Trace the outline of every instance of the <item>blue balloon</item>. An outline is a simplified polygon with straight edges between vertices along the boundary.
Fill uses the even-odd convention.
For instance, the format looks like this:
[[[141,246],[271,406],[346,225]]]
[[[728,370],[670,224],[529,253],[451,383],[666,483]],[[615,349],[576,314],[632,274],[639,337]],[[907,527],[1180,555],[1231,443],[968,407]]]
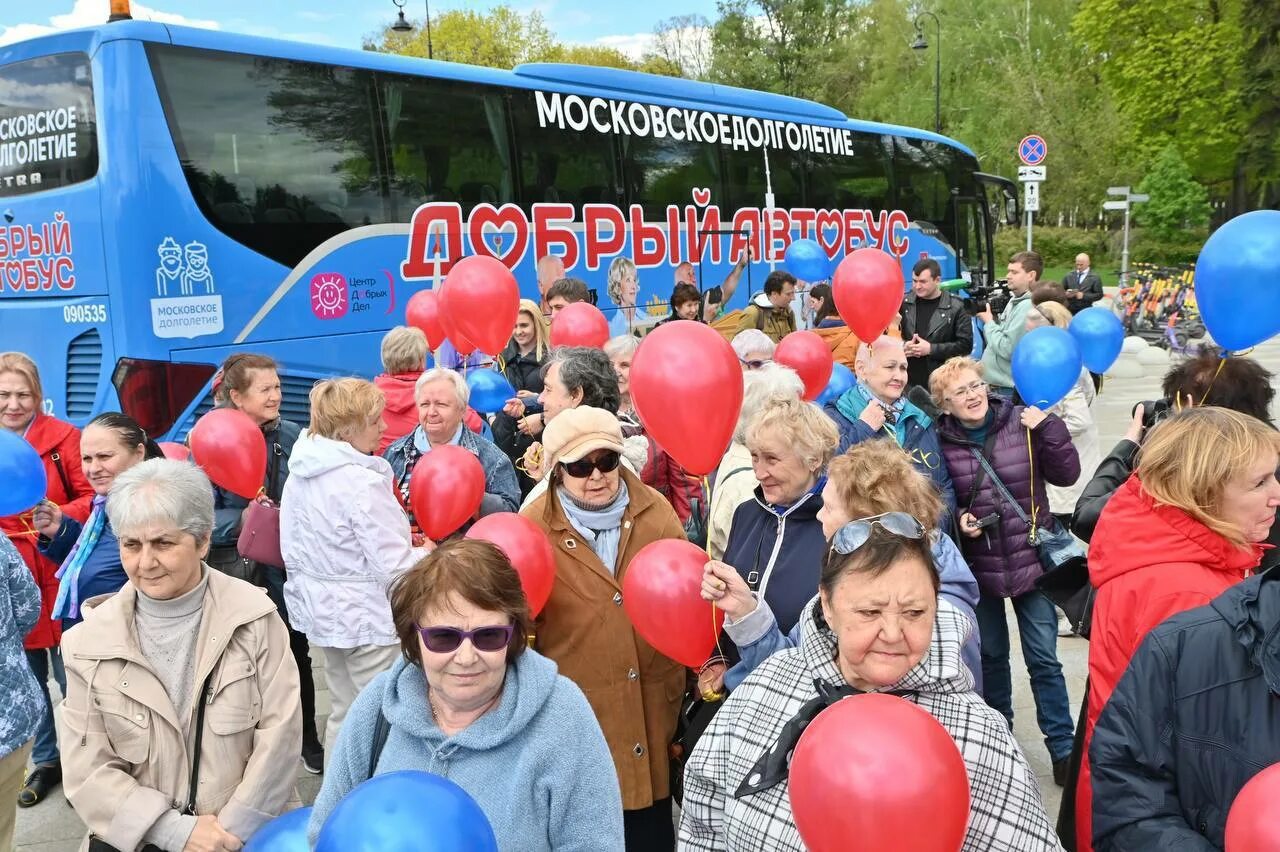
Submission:
[[[268,822],[259,829],[243,847],[243,852],[311,852],[307,834],[307,828],[312,812],[312,807],[303,807],[283,814]]]
[[[1241,215],[1229,221],[1210,236],[1201,251],[1196,265],[1194,287],[1197,305],[1206,327],[1216,343],[1228,351],[1241,351],[1257,345],[1280,333],[1280,210],[1258,210]]]
[[[787,271],[802,281],[813,282],[825,280],[831,275],[832,261],[818,242],[812,239],[798,239],[790,243],[784,255],[784,265]]]
[[[15,515],[30,509],[46,497],[47,481],[44,465],[38,453],[25,439],[10,431],[0,429],[0,482],[3,486],[0,490],[0,516]]]
[[[437,775],[419,771],[399,771],[378,775],[359,784],[342,799],[327,818],[318,836],[316,852],[484,852],[498,852],[496,838],[486,816],[475,801],[459,786]]]
[[[1114,363],[1121,351],[1124,338],[1124,328],[1119,318],[1109,309],[1095,306],[1085,309],[1072,318],[1068,331],[1077,341],[1084,365],[1091,371],[1098,374],[1105,373]]]
[[[503,374],[491,369],[473,369],[467,372],[466,380],[470,390],[470,407],[483,414],[491,414],[501,411],[507,402],[516,396],[515,390]]]
[[[852,371],[842,363],[836,362],[833,366],[832,374],[827,386],[815,401],[819,406],[823,406],[830,402],[834,402],[841,396],[855,385],[856,379]]]
[[[1054,327],[1041,327],[1028,332],[1016,344],[1012,357],[1012,371],[1015,387],[1026,405],[1047,409],[1061,400],[1075,385],[1080,376],[1083,364],[1079,347],[1074,337],[1066,330]]]

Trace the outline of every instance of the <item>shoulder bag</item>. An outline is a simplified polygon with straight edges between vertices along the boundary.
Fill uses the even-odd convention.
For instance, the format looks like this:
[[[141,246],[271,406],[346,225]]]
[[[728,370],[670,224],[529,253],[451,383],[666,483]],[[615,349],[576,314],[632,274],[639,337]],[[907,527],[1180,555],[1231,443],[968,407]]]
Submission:
[[[237,542],[237,550],[241,557],[250,561],[280,568],[284,567],[280,541],[280,510],[277,502],[279,495],[277,486],[279,474],[280,460],[283,454],[283,450],[277,440],[272,447],[273,452],[267,493],[250,502],[246,510]]]
[[[195,815],[195,802],[199,779],[199,768],[202,748],[205,708],[210,699],[214,672],[211,672],[206,679],[198,696],[197,713],[195,725],[195,735],[187,802],[181,813],[185,815]],[[116,847],[112,846],[94,835],[89,836],[88,852],[121,852]],[[140,852],[166,852],[154,844],[142,845]]]

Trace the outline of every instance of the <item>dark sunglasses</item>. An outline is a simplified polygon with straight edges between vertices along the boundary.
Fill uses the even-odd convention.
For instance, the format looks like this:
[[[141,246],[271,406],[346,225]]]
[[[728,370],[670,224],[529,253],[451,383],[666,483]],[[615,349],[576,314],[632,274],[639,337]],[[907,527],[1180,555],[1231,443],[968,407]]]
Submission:
[[[906,538],[918,540],[923,539],[925,532],[923,525],[911,515],[901,512],[891,512],[855,520],[843,525],[832,538],[831,550],[844,555],[848,555],[865,545],[877,527],[891,534]]]
[[[745,366],[750,370],[757,370],[761,369],[765,366],[773,363],[773,359],[754,360],[745,360],[740,358],[740,363]]]
[[[595,469],[606,474],[612,472],[618,468],[621,457],[617,451],[609,451],[592,460],[587,458],[571,462],[562,462],[561,466],[568,475],[577,478],[584,479],[590,477]]]
[[[509,645],[515,625],[485,626],[466,631],[452,627],[432,627],[426,628],[415,625],[427,649],[434,653],[450,653],[456,651],[461,645],[464,639],[470,639],[476,651],[493,652],[505,649]]]

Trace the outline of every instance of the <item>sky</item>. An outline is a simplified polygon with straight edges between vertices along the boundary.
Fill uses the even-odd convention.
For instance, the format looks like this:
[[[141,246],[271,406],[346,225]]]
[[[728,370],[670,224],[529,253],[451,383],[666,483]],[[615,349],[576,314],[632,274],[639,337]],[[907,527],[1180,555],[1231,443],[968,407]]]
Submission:
[[[166,0],[132,2],[134,18],[213,28],[232,32],[356,48],[361,46],[362,38],[394,20],[397,10],[392,0]],[[644,51],[656,22],[680,14],[699,13],[714,20],[715,0],[647,0],[643,2],[601,2],[597,0],[506,0],[506,4],[521,12],[540,11],[553,35],[567,43],[606,44],[637,58]],[[0,45],[53,31],[103,23],[107,19],[109,0],[0,0]],[[405,0],[405,14],[411,19],[420,20],[429,1],[433,17],[446,10],[465,8],[484,10],[502,3],[493,0]]]

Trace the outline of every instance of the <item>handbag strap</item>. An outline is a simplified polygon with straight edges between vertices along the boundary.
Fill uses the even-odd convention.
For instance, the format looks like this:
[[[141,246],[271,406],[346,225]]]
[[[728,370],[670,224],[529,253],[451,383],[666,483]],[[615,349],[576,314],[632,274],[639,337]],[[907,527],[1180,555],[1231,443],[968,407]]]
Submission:
[[[69,502],[77,496],[72,490],[71,485],[63,464],[62,458],[59,452],[55,450],[51,453],[50,457],[56,469],[68,502]]]
[[[390,724],[380,706],[371,742],[370,753],[368,764],[368,778],[372,778],[389,734]]]
[[[271,442],[272,458],[268,480],[267,497],[278,505],[280,501],[280,495],[278,489],[278,482],[283,448],[279,441],[279,434],[277,430],[276,436]]]
[[[1022,509],[1020,505],[1007,488],[983,454],[975,448],[971,448],[971,451],[987,475],[1001,494],[1004,500],[1010,504],[1019,518],[1031,528],[1032,521]]]
[[[210,672],[201,689],[197,710],[194,745],[187,804],[184,813],[190,815],[195,815],[195,804],[198,786],[205,713],[205,708],[212,698],[211,691],[214,672]]]

